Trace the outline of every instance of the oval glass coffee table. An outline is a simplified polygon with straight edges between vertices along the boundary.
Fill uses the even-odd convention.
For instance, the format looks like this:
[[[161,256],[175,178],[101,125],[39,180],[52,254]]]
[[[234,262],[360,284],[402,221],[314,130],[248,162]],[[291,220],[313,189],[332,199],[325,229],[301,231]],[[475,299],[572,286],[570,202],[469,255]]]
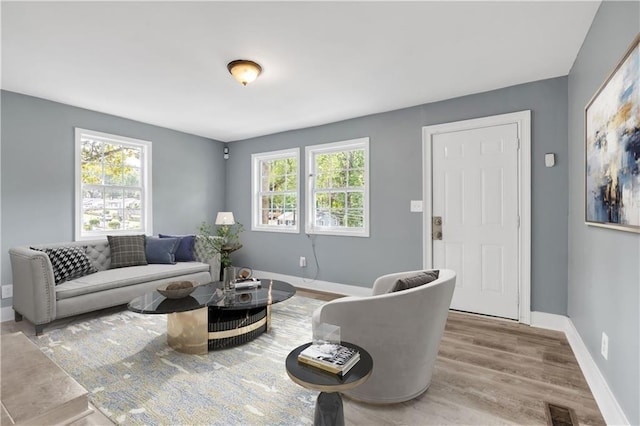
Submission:
[[[216,282],[200,285],[188,296],[178,299],[167,299],[155,290],[134,299],[128,305],[129,310],[143,314],[168,314],[167,323],[167,343],[176,351],[193,354],[206,354],[208,350],[219,349],[248,342],[271,328],[271,305],[288,299],[296,293],[295,288],[287,282],[272,280],[261,280],[261,287],[236,291],[225,295],[222,289],[222,282]]]
[[[320,391],[316,404],[314,418],[314,426],[327,425],[340,426],[344,425],[344,416],[342,399],[339,392],[355,388],[366,381],[371,375],[373,368],[373,361],[369,353],[362,348],[354,344],[346,342],[340,342],[343,346],[354,348],[360,352],[360,359],[344,377],[298,362],[298,355],[312,343],[303,344],[290,352],[286,359],[286,370],[292,381],[305,388],[313,390]]]

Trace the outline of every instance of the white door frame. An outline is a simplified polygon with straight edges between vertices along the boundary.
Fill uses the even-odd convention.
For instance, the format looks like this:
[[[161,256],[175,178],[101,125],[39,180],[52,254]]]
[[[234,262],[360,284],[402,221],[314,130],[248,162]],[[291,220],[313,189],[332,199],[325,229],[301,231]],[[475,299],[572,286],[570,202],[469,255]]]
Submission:
[[[518,127],[519,148],[518,153],[518,206],[520,218],[520,225],[518,231],[518,268],[519,322],[530,325],[531,309],[531,163],[531,110],[526,110],[518,112],[423,127],[423,247],[423,265],[426,270],[432,268],[433,251],[431,235],[432,231],[432,144],[434,135],[456,131],[516,123]]]

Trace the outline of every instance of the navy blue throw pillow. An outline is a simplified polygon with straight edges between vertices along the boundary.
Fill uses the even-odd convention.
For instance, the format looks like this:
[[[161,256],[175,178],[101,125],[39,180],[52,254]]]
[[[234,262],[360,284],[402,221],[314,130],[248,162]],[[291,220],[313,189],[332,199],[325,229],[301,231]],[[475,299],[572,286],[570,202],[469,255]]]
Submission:
[[[175,253],[175,262],[195,261],[194,248],[196,239],[194,235],[176,236],[161,234],[159,234],[159,238],[178,238],[179,242],[178,247]]]
[[[175,253],[180,241],[178,238],[169,238],[147,237],[146,240],[145,251],[147,262],[150,264],[175,264]]]

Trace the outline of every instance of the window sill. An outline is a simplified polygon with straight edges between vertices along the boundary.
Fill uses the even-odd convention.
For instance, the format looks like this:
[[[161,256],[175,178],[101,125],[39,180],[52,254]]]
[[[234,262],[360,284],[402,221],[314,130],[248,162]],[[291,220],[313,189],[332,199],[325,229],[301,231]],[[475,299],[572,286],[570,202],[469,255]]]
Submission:
[[[282,228],[268,227],[264,227],[252,226],[251,231],[265,232],[282,233],[299,233],[299,228]]]
[[[368,230],[362,231],[353,231],[333,229],[324,229],[306,227],[306,234],[313,235],[343,236],[346,237],[354,237],[369,238],[370,236]]]

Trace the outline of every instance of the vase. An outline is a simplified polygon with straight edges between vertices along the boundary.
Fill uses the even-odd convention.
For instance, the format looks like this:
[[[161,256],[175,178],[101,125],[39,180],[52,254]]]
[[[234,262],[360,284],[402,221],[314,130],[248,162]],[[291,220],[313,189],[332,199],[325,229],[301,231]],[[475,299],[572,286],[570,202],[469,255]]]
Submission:
[[[232,266],[228,266],[223,269],[223,292],[228,293],[234,292],[235,288],[236,272],[236,268]]]

